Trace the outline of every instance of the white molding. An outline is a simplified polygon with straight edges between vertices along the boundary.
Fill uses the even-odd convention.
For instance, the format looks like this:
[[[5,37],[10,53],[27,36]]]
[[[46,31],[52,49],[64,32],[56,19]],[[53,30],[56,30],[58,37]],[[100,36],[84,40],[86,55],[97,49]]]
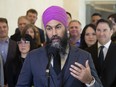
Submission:
[[[86,4],[116,4],[116,0],[113,1],[109,0],[110,1],[106,0],[98,1],[99,0],[95,1],[91,0],[86,0]]]
[[[87,1],[93,1],[95,2],[100,1],[98,2],[103,1],[114,1],[115,3],[116,0],[84,0]]]
[[[109,12],[115,12],[116,6],[116,0],[86,0],[86,4],[93,6],[96,10],[104,11]],[[106,7],[108,5],[111,7]]]
[[[113,13],[115,11],[110,9],[98,7],[96,6],[97,7],[93,7],[97,10],[104,11]]]

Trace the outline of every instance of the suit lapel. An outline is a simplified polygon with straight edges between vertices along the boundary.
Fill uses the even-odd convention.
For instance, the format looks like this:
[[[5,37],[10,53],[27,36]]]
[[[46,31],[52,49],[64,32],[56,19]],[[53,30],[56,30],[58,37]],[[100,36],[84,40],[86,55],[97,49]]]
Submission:
[[[56,87],[57,87],[57,83],[58,85],[57,80],[57,75],[54,70],[52,66],[50,69],[51,80],[55,86]]]
[[[65,64],[63,68],[64,74],[64,79],[63,79],[65,84],[66,80],[67,81],[70,76],[70,72],[69,69],[71,64],[74,64],[75,60],[76,62],[78,57],[76,56],[78,55],[76,51],[78,51],[78,49],[73,48],[75,47],[70,47],[69,51],[70,50],[69,52],[68,59],[67,59]]]
[[[12,51],[11,50],[13,49],[9,49],[12,47],[12,43],[10,39],[9,38],[8,50],[6,62],[9,58],[10,54],[13,54],[11,53]]]
[[[9,39],[8,50],[6,62],[10,60],[11,58],[15,58],[15,56],[17,52],[17,46],[16,42],[11,40],[12,39]]]
[[[111,43],[108,50],[104,61],[103,69],[104,71],[104,67],[105,68],[107,64],[106,63],[110,61],[111,59],[112,61],[111,57],[112,59],[112,55],[113,49],[116,47],[113,47],[113,43]]]
[[[94,64],[98,74],[98,75],[102,72],[98,72],[101,70],[99,70],[100,68],[98,58],[98,44],[97,43],[95,44],[86,50],[91,53]]]

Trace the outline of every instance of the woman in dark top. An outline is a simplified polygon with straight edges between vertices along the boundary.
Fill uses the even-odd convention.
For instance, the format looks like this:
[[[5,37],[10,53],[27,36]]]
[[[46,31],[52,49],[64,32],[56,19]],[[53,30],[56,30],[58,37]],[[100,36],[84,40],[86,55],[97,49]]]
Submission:
[[[82,32],[81,37],[80,48],[85,49],[91,46],[96,43],[97,40],[95,30],[96,32],[96,28],[95,25],[91,24],[89,24],[85,26]]]
[[[20,73],[23,63],[29,51],[31,51],[33,48],[33,41],[31,36],[27,34],[26,35],[19,37],[17,42],[19,50],[19,54],[18,52],[16,58],[9,63],[9,68],[8,66],[9,70],[8,73],[9,71],[9,75],[8,78],[9,76],[8,87],[15,87],[16,83],[17,83],[18,77]]]

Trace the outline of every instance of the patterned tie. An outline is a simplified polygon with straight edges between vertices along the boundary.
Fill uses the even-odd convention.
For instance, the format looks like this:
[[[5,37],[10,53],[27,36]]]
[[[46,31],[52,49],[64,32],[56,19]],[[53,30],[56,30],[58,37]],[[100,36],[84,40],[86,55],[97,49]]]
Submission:
[[[61,61],[60,54],[58,52],[57,55],[54,57],[53,62],[53,67],[57,75],[61,72]]]
[[[102,71],[102,68],[104,59],[104,55],[103,50],[104,46],[100,46],[99,58],[98,56],[99,60],[98,58],[100,66],[100,71]]]

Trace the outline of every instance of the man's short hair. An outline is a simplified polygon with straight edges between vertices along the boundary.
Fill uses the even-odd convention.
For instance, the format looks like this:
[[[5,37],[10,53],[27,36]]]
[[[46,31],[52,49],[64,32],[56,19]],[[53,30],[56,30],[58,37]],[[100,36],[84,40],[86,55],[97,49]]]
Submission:
[[[91,17],[96,16],[102,17],[103,16],[99,13],[93,13]]]
[[[21,19],[27,19],[25,20],[29,21],[26,16],[20,16],[18,19],[18,23],[20,20]]]
[[[99,23],[106,23],[110,28],[111,31],[113,29],[113,25],[112,22],[104,19],[102,19],[98,20],[98,22],[96,24],[97,27]]]
[[[116,13],[109,15],[108,18],[109,20],[109,18],[113,18],[115,23],[116,23]]]
[[[6,18],[0,18],[0,22],[8,24],[8,22]]]
[[[76,20],[71,20],[69,23],[69,25],[74,22],[76,22],[80,24],[81,25],[82,25],[80,21]]]
[[[28,14],[29,13],[33,13],[38,15],[38,12],[34,9],[29,9],[26,13],[27,16]]]
[[[71,19],[72,17],[71,13],[67,12],[65,13],[68,14],[70,17]]]

